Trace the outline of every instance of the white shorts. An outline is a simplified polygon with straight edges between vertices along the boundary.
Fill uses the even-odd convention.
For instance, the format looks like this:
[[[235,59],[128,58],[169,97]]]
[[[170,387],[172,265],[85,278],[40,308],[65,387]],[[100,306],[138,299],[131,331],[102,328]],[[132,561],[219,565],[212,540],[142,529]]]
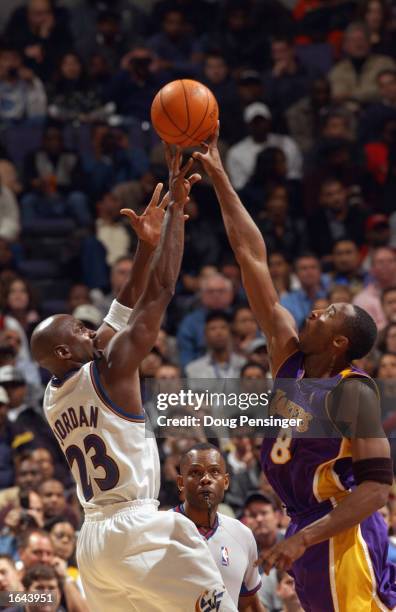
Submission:
[[[77,544],[77,559],[81,577],[90,612],[237,612],[236,607],[225,590],[221,576],[207,545],[192,522],[180,513],[158,510],[156,500],[140,500],[103,507],[100,511],[87,511]]]

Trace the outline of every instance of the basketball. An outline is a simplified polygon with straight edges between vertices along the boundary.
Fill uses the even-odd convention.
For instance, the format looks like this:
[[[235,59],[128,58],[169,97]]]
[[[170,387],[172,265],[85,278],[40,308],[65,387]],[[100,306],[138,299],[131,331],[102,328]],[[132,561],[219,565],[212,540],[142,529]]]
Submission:
[[[164,86],[156,95],[151,106],[151,119],[154,128],[162,140],[168,143],[179,145],[183,147],[196,146],[213,134],[216,128],[219,114],[217,101],[211,91],[203,84],[195,80],[184,79],[173,81]]]

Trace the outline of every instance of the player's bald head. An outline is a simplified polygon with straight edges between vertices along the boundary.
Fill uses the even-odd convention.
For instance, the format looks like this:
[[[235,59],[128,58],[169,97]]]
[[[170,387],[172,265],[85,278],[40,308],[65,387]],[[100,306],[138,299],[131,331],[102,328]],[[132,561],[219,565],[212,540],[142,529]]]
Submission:
[[[62,314],[49,317],[40,323],[35,329],[32,335],[31,342],[31,349],[34,360],[44,367],[48,364],[54,356],[54,352],[57,346],[67,341],[68,337],[68,331],[74,319],[71,315]]]

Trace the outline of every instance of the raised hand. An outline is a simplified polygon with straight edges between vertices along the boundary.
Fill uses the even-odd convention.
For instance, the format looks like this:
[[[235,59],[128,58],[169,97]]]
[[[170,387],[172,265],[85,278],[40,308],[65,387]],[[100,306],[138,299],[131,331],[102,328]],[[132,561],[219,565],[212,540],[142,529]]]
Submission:
[[[215,133],[211,136],[207,143],[205,142],[201,143],[202,152],[197,151],[192,154],[193,158],[201,163],[206,173],[210,176],[219,171],[223,171],[223,166],[218,148],[219,128],[219,121]]]
[[[169,192],[160,200],[161,193],[163,188],[163,183],[158,183],[154,191],[151,199],[148,205],[142,214],[138,215],[131,209],[122,208],[120,213],[128,217],[132,227],[141,241],[149,244],[154,247],[158,245],[160,237],[162,225],[166,208],[169,202]]]
[[[184,206],[187,202],[192,185],[201,179],[201,175],[196,173],[187,178],[186,175],[191,169],[194,161],[191,157],[183,167],[181,167],[182,159],[182,151],[180,147],[177,147],[173,150],[170,144],[164,143],[165,149],[165,155],[169,172],[169,188],[170,200],[175,203],[181,204]]]

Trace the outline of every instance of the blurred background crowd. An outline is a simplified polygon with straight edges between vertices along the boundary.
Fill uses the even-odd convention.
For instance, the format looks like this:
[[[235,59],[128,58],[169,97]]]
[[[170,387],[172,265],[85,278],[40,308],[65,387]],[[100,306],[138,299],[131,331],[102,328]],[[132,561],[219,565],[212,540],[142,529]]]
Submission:
[[[56,312],[69,312],[96,329],[130,271],[136,239],[118,210],[125,206],[142,212],[156,184],[167,177],[162,148],[150,124],[150,105],[157,90],[168,81],[182,77],[199,79],[213,91],[220,105],[221,133],[220,149],[233,184],[261,230],[268,248],[270,271],[283,305],[290,310],[300,329],[310,311],[336,301],[353,302],[365,308],[376,320],[379,332],[376,348],[358,364],[380,381],[384,429],[391,438],[396,426],[396,0],[2,0],[0,7],[0,589],[33,589],[38,581],[56,582],[63,594],[60,610],[83,611],[85,603],[72,588],[79,583],[74,556],[75,540],[82,518],[70,473],[41,412],[41,398],[49,376],[32,361],[28,341],[37,322]],[[141,379],[157,379],[172,387],[177,379],[268,379],[267,341],[260,333],[246,301],[238,267],[229,248],[213,190],[205,175],[190,197],[182,275],[155,348],[141,365]],[[282,538],[288,518],[259,469],[260,440],[236,430],[229,440],[219,440],[232,479],[223,509],[250,525],[261,550]],[[180,454],[203,437],[192,429],[188,437],[159,439],[162,469],[161,508],[176,506],[179,500],[175,482]],[[262,599],[270,611],[299,610],[289,578],[273,572],[263,582]],[[389,525],[391,557],[396,559],[396,505],[392,498],[382,514]],[[146,405],[151,403],[146,387],[141,385]]]

